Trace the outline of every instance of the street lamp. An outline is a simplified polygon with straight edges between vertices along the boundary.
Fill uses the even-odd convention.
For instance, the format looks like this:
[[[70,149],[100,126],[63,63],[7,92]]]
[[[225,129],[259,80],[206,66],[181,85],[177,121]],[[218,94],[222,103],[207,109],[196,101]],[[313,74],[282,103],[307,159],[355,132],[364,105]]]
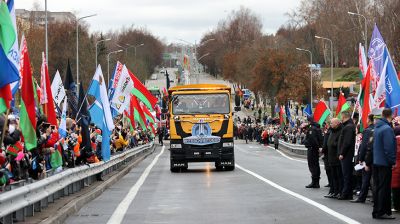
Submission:
[[[365,25],[364,37],[365,45],[365,51],[366,55],[368,55],[367,52],[367,20],[365,16],[361,14],[352,12],[349,11],[348,14],[351,15],[362,17],[364,19]]]
[[[331,109],[332,111],[332,105],[331,100],[333,100],[333,44],[332,40],[328,38],[322,37],[316,35],[315,38],[320,39],[326,40],[330,42],[331,48],[331,99],[329,100]]]
[[[298,48],[296,48],[296,50],[301,51],[308,52],[310,55],[310,104],[312,109],[313,103],[313,93],[312,86],[313,88],[312,84],[313,82],[312,65],[313,65],[312,58],[313,58],[312,56],[312,52],[309,50]]]
[[[205,54],[198,58],[197,60],[199,63],[201,59],[211,54],[209,52]],[[198,72],[197,75],[197,81],[196,79],[197,83],[198,85],[199,83],[200,76],[199,78],[200,74],[200,71],[196,71]]]
[[[97,69],[98,61],[97,63],[98,59],[97,61],[98,57],[97,51],[98,47],[98,44],[102,42],[110,41],[112,39],[110,38],[106,38],[108,39],[103,39],[96,42],[96,47],[95,45],[96,52],[95,50],[96,54],[95,56],[96,64],[95,65]]]
[[[198,57],[198,61],[199,61],[203,58],[211,54],[209,53],[207,53],[203,55],[199,58]]]
[[[79,86],[79,21],[83,19],[96,16],[98,14],[94,14],[90,15],[81,17],[76,20],[76,62],[77,78],[77,83]]]
[[[48,14],[47,5],[47,0],[45,0],[45,46],[46,54],[47,66],[49,66],[49,62],[48,49],[48,16],[47,12]]]
[[[109,64],[110,56],[111,54],[115,54],[124,51],[120,49],[120,50],[113,51],[108,53],[107,58],[107,86],[109,86],[110,79],[109,76]]]
[[[145,46],[144,45],[144,43],[140,43],[142,44],[139,44],[131,47],[134,47],[135,51],[134,50],[135,54],[134,53],[135,56],[135,64],[136,62],[136,54],[137,50],[136,52],[137,47]]]

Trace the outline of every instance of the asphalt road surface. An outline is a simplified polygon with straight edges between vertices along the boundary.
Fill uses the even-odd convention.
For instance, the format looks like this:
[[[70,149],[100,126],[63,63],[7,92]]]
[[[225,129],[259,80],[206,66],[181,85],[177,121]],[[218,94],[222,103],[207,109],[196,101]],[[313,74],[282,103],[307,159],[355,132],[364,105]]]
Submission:
[[[176,224],[219,223],[312,223],[380,223],[371,218],[372,205],[369,201],[365,204],[354,204],[347,201],[340,201],[323,197],[327,192],[328,188],[314,189],[307,189],[303,187],[310,182],[310,176],[305,159],[293,158],[271,148],[254,143],[245,144],[240,141],[235,141],[236,167],[235,171],[216,171],[213,163],[190,163],[188,172],[176,173],[171,173],[169,169],[169,156],[168,145],[164,148],[158,146],[156,151],[100,196],[85,206],[76,214],[70,217],[66,222],[71,224],[82,223],[130,223],[147,224],[172,223]],[[397,220],[383,221],[387,223],[398,223],[400,216],[396,214]],[[321,185],[327,184],[326,178],[322,174]]]

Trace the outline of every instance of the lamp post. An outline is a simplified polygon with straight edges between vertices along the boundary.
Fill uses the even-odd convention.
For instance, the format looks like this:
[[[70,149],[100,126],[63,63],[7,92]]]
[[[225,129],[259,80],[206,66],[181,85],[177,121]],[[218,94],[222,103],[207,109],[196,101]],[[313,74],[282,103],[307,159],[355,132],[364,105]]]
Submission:
[[[201,59],[211,54],[208,52],[206,53],[197,59],[197,60],[199,63]],[[197,77],[197,81],[196,79],[197,83],[198,85],[199,83],[200,76],[199,78],[200,75],[200,72],[198,72]]]
[[[45,0],[45,45],[47,65],[47,67],[49,63],[48,48],[48,16],[47,12],[48,14],[47,7],[47,0]]]
[[[124,51],[120,49],[120,50],[113,51],[108,53],[107,56],[107,87],[109,84],[110,80],[109,76],[110,78],[109,73],[109,64],[110,56],[111,54],[115,54]]]
[[[93,14],[91,15],[80,17],[76,20],[76,62],[77,78],[77,83],[79,86],[79,21],[83,19],[96,16],[98,14]]]
[[[102,42],[110,41],[111,39],[112,38],[108,38],[106,39],[100,40],[96,42],[95,51],[96,49],[95,53],[96,51],[95,60],[96,64],[95,65],[97,69],[98,61],[98,53],[97,55],[98,44]]]
[[[144,43],[140,43],[142,44],[139,44],[131,47],[134,47],[135,52],[134,50],[135,54],[134,53],[135,56],[135,64],[136,62],[136,57],[137,47],[145,46],[144,45]]]
[[[315,36],[315,38],[320,39],[322,39],[330,42],[331,48],[331,93],[331,97],[329,101],[330,105],[330,109],[332,110],[332,105],[331,101],[333,100],[333,43],[331,39],[323,37],[317,36]]]
[[[367,52],[368,54],[367,47],[367,20],[365,16],[361,14],[352,12],[349,11],[348,14],[351,15],[358,16],[363,18],[365,23],[364,39],[365,45],[365,51],[366,55],[368,55]]]
[[[312,57],[312,52],[309,50],[299,48],[295,48],[297,49],[295,50],[307,52],[310,54],[310,104],[312,109],[313,103],[313,91],[312,86],[313,88],[312,84],[313,82],[312,67],[313,63],[312,61],[313,55]]]

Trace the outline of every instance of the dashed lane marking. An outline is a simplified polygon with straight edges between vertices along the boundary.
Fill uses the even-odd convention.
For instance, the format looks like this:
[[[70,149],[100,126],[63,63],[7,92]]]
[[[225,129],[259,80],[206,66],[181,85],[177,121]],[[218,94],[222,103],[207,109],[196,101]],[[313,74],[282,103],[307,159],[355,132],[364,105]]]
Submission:
[[[114,211],[114,212],[108,221],[107,224],[118,224],[122,222],[125,215],[129,207],[132,203],[136,196],[139,190],[145,181],[154,165],[156,164],[159,158],[163,153],[165,148],[165,146],[163,146],[161,151],[146,168],[136,183],[132,187],[129,191],[125,198],[123,199]]]

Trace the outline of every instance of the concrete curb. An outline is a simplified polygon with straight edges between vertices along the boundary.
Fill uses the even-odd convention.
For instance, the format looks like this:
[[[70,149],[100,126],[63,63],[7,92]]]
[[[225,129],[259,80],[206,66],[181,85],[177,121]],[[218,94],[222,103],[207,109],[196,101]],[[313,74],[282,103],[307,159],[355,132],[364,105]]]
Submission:
[[[82,196],[71,201],[60,209],[57,213],[40,222],[42,224],[60,224],[64,223],[67,218],[73,214],[77,213],[82,207],[99,196],[108,188],[114,184],[133,169],[136,166],[155,151],[156,146],[154,145],[152,149],[147,153],[139,158],[134,162],[112,176],[101,184],[97,186],[89,193]]]

